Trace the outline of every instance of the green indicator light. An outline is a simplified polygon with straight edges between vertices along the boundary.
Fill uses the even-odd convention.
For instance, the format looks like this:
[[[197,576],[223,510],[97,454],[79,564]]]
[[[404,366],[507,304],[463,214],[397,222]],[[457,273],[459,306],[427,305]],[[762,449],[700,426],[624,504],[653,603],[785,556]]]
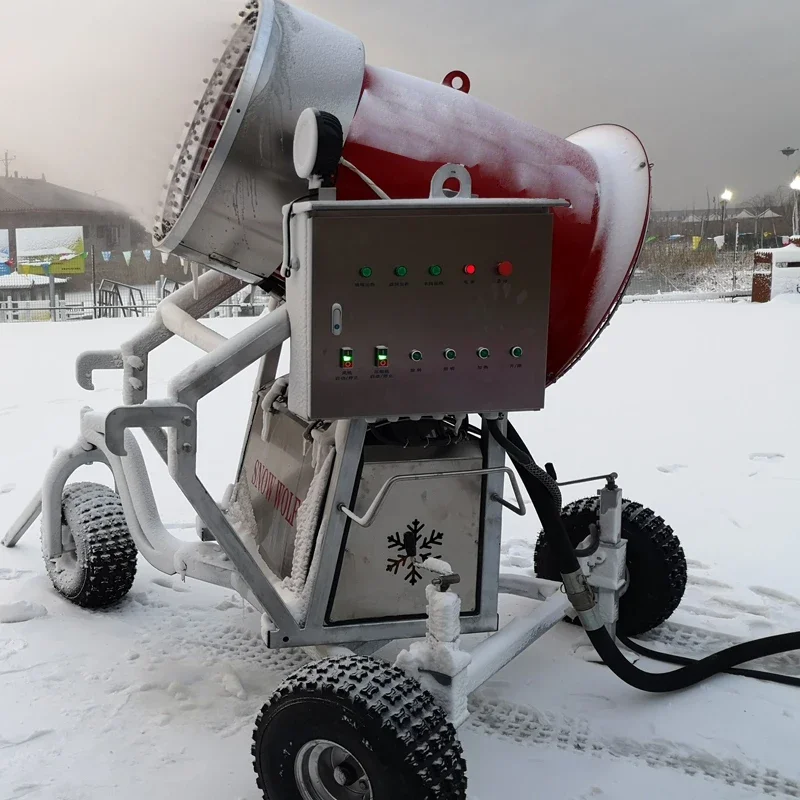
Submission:
[[[433,265],[429,267],[429,272],[431,276],[437,277],[442,274],[442,267],[439,265]]]
[[[411,360],[415,362],[421,362],[423,358],[422,352],[418,350],[413,350],[410,354]]]
[[[354,365],[354,357],[352,348],[340,348],[340,364],[341,368],[346,369],[352,369]]]
[[[408,269],[404,266],[397,266],[394,270],[395,275],[398,277],[405,277],[408,273]]]
[[[362,267],[359,271],[360,276],[364,278],[368,278],[372,277],[373,273],[372,268],[368,267]]]
[[[444,351],[444,356],[446,360],[451,361],[455,360],[457,355],[455,349],[449,348]]]
[[[478,349],[477,354],[480,359],[484,360],[490,358],[490,352],[488,348],[483,347]]]
[[[523,357],[523,350],[521,347],[517,346],[512,348],[510,352],[512,357],[517,359]]]
[[[375,367],[386,367],[389,365],[388,354],[388,348],[384,346],[377,346],[375,349]]]

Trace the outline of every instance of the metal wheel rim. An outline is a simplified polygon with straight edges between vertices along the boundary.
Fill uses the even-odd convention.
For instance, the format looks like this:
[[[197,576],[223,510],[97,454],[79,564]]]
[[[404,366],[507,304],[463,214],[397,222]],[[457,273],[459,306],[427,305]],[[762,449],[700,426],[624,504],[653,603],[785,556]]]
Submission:
[[[305,744],[298,753],[295,762],[295,780],[303,800],[374,800],[371,783],[364,767],[347,749],[328,740],[314,739]]]

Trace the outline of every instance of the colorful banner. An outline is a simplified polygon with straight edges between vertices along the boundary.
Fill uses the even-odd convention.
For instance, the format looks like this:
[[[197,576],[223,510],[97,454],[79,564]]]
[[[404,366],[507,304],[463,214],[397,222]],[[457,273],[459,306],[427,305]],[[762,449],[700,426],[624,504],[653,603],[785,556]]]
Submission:
[[[125,260],[127,266],[130,266],[132,254],[132,251],[123,251],[123,256]]]
[[[12,274],[12,269],[10,265],[6,262],[0,264],[0,276],[4,276]]]
[[[702,239],[702,237],[698,236],[693,236],[692,239],[692,250],[698,250],[700,246]]]
[[[110,251],[102,251],[102,256],[103,260],[107,263],[111,260],[112,256],[112,252]]]
[[[144,249],[143,252],[144,256],[148,263],[151,261],[152,250],[148,249]]]
[[[169,253],[164,251],[160,251],[161,261],[162,259],[162,264],[166,264],[169,258]]]

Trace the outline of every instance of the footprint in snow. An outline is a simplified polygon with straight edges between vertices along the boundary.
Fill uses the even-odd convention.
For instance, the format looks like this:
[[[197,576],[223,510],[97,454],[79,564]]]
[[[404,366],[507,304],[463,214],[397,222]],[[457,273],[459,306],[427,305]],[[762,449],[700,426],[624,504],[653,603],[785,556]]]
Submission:
[[[755,616],[767,618],[770,616],[770,610],[764,607],[746,603],[728,598],[714,596],[709,600],[718,605]]]
[[[674,473],[684,469],[688,468],[688,465],[682,464],[672,464],[670,465],[665,465],[657,466],[657,470],[663,473],[668,474]]]
[[[26,641],[21,639],[9,639],[0,641],[0,661],[7,659],[13,655],[27,648],[28,645]]]
[[[24,622],[47,615],[47,609],[43,606],[39,604],[23,600],[13,603],[4,605],[0,604],[0,624],[5,623],[17,623]]]
[[[789,594],[772,588],[761,586],[750,586],[750,591],[757,595],[767,599],[773,600],[791,605],[800,607],[800,599]]]
[[[749,459],[752,461],[761,461],[770,462],[782,460],[786,457],[783,453],[773,452],[757,452],[749,454]]]
[[[689,575],[687,578],[687,583],[692,585],[709,587],[721,589],[732,589],[733,587],[726,583],[705,576],[693,575]]]
[[[706,608],[704,608],[681,604],[678,609],[685,613],[697,616],[715,619],[731,619],[735,618],[735,614],[732,612],[717,611]]]
[[[0,568],[0,581],[9,581],[16,580],[25,575],[30,574],[30,570],[23,570],[7,568]]]

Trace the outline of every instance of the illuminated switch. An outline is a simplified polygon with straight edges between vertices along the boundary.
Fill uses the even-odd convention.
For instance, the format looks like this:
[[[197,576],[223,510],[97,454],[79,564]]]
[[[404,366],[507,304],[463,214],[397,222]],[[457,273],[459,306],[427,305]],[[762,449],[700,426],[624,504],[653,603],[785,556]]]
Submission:
[[[389,363],[389,359],[388,348],[385,346],[375,346],[375,367],[388,367]]]
[[[480,359],[485,360],[489,358],[491,354],[489,349],[485,347],[482,347],[477,350],[477,354]]]
[[[508,261],[501,261],[497,266],[497,270],[499,275],[503,277],[509,277],[513,274],[514,268],[512,262]]]
[[[352,348],[340,348],[340,365],[342,369],[352,369],[354,365],[354,354]]]
[[[457,355],[456,351],[451,348],[447,348],[444,352],[444,356],[446,360],[450,361],[454,361],[456,359]]]
[[[517,359],[522,358],[523,354],[523,350],[521,346],[516,346],[511,349],[510,353],[513,358]]]

